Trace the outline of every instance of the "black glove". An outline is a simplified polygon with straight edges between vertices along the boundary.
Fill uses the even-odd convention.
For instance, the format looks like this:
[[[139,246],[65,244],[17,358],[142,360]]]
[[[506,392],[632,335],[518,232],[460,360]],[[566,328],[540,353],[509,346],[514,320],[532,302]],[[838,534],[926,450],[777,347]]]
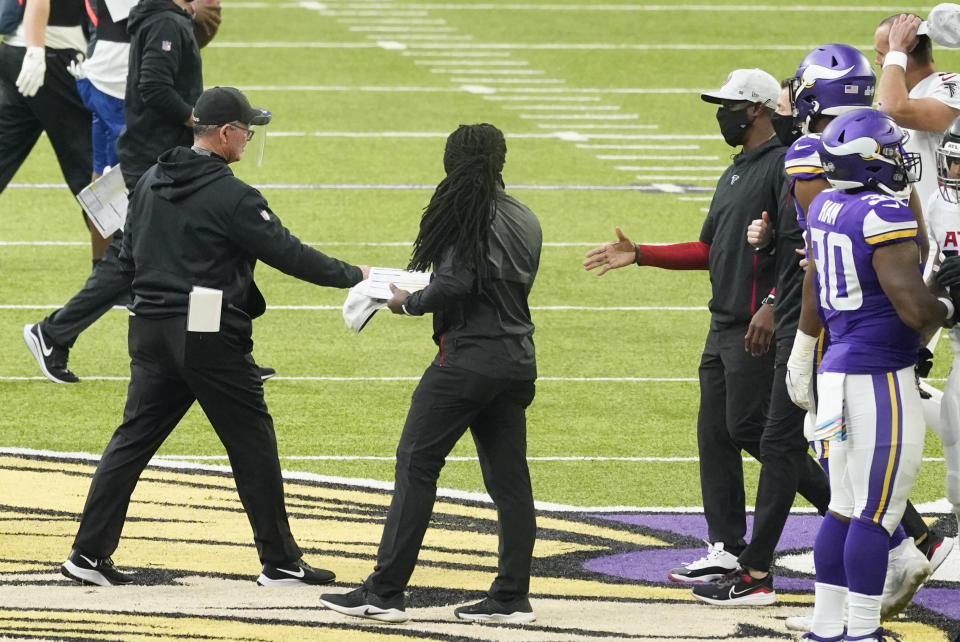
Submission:
[[[938,285],[947,288],[958,285],[960,285],[960,256],[948,256],[941,262],[939,270],[935,275],[935,279]]]
[[[932,360],[933,356],[929,349],[925,347],[921,347],[918,354],[917,362],[915,366],[916,375],[920,378],[924,378],[928,377],[933,365]]]

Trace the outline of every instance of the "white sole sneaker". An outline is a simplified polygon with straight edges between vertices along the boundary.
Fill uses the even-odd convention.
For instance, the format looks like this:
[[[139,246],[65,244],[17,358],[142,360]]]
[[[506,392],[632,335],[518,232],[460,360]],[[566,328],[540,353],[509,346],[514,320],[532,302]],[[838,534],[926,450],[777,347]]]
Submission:
[[[370,619],[391,623],[403,623],[410,619],[406,612],[401,610],[392,608],[388,609],[384,609],[368,604],[352,607],[347,607],[335,604],[322,599],[319,602],[326,607],[341,614]]]
[[[80,568],[68,559],[61,565],[61,571],[64,576],[77,581],[83,584],[91,584],[99,586],[113,586],[113,584],[105,578],[102,574],[95,570],[91,570]]]
[[[272,579],[262,574],[260,574],[256,581],[256,585],[267,587],[286,587],[309,586],[311,585],[294,578]]]
[[[489,623],[500,624],[504,623],[517,624],[533,623],[536,619],[533,612],[514,612],[507,614],[465,614],[457,613],[456,617],[461,620],[483,623]]]
[[[807,632],[811,631],[813,619],[813,615],[803,615],[801,616],[791,616],[786,618],[785,623],[786,628],[789,630],[801,632]]]
[[[740,606],[762,606],[771,605],[776,602],[776,592],[770,593],[758,593],[734,599],[719,600],[693,593],[694,597],[706,603],[717,606],[735,607]]]

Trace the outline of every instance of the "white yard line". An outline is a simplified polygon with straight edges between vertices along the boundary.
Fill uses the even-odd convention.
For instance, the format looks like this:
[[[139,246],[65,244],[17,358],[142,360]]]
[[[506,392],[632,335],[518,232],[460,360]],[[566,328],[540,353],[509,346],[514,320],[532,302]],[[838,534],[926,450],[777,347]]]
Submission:
[[[531,105],[523,104],[521,105],[503,105],[502,108],[506,110],[520,110],[543,111],[619,111],[622,107],[615,105],[558,105],[554,104],[546,105]]]
[[[484,59],[457,59],[456,58],[439,60],[433,59],[420,59],[414,60],[414,64],[419,65],[439,67],[452,66],[502,67],[522,67],[530,65],[527,61],[495,59],[490,60]],[[449,73],[456,73],[452,71]]]
[[[635,172],[636,171],[718,171],[723,172],[728,166],[614,166],[614,170]]]
[[[473,42],[465,43],[433,44],[422,42],[401,42],[404,49],[415,49],[437,47],[487,51],[569,51],[578,52],[601,51],[683,51],[701,52],[722,51],[768,51],[783,52],[796,51],[809,52],[815,45],[686,44],[672,43],[650,44],[637,43],[629,44],[593,43],[486,43]],[[308,49],[315,48],[330,49],[371,48],[381,46],[375,43],[345,41],[341,42],[317,41],[251,41],[243,42],[214,40],[207,47],[221,48],[261,49],[265,48],[284,49]],[[472,40],[472,36],[467,35],[443,37],[439,34],[428,40]],[[397,41],[417,40],[415,36],[402,33],[397,33]],[[869,51],[873,45],[864,45],[858,49]],[[366,37],[381,40],[382,36],[371,34]]]
[[[601,160],[720,160],[719,156],[699,155],[692,155],[688,156],[680,155],[619,155],[599,154],[595,157]]]
[[[430,73],[441,74],[460,74],[464,75],[479,74],[514,76],[521,80],[525,77],[530,76],[539,76],[547,73],[543,70],[529,69],[517,69],[513,68],[505,69],[494,69],[490,67],[493,65],[488,65],[481,68],[458,68],[450,69],[443,67],[435,67],[430,69]]]
[[[576,147],[582,149],[622,150],[700,150],[700,145],[653,145],[637,144],[633,145],[601,144],[577,144]]]

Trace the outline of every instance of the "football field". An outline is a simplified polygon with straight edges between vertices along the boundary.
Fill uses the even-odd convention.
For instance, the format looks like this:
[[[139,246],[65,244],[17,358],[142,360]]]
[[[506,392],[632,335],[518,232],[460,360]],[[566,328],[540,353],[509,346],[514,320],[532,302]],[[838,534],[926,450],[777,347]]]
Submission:
[[[150,636],[225,639],[295,639],[306,625],[325,639],[383,634],[434,639],[765,639],[788,635],[782,618],[809,609],[812,602],[809,550],[817,523],[801,500],[777,573],[778,607],[722,611],[691,601],[687,591],[665,582],[667,567],[701,556],[706,529],[702,518],[695,429],[698,400],[697,367],[708,323],[708,273],[626,268],[598,278],[580,267],[585,251],[614,237],[615,224],[638,243],[696,241],[716,180],[732,157],[700,92],[717,88],[732,68],[761,67],[779,79],[793,74],[801,58],[815,45],[837,41],[856,45],[872,59],[873,29],[881,19],[901,9],[926,14],[928,5],[897,6],[845,0],[833,5],[644,2],[376,1],[301,2],[224,0],[221,32],[203,52],[205,86],[236,86],[275,116],[233,171],[263,192],[275,213],[299,238],[330,255],[355,263],[404,267],[424,208],[440,179],[445,137],[461,123],[490,122],[505,132],[508,151],[503,175],[508,192],[529,206],[540,218],[545,241],[531,301],[540,376],[528,419],[528,451],[535,495],[544,509],[531,597],[545,601],[536,635],[511,629],[445,628],[451,609],[436,606],[472,598],[492,577],[496,540],[472,440],[461,439],[440,476],[443,537],[430,538],[412,587],[442,587],[413,599],[427,625],[385,630],[318,612],[314,594],[247,594],[258,566],[243,514],[223,475],[227,457],[204,415],[195,407],[168,439],[130,511],[140,519],[172,520],[155,531],[129,523],[115,561],[153,578],[143,594],[101,611],[105,590],[89,590],[87,602],[54,574],[68,551],[93,464],[121,418],[128,378],[125,309],[114,309],[79,337],[68,362],[82,383],[57,386],[43,378],[22,340],[22,328],[55,310],[82,286],[91,266],[88,234],[45,138],[0,197],[0,482],[0,637],[29,630],[52,639],[136,639]],[[360,581],[372,569],[397,443],[411,392],[434,354],[430,318],[400,318],[381,311],[358,336],[348,330],[339,312],[347,292],[300,283],[261,263],[256,276],[269,310],[255,322],[254,358],[279,373],[264,386],[285,470],[290,472],[294,532],[313,562],[335,569],[345,586]],[[960,625],[960,555],[955,553],[903,619],[890,627],[910,640],[937,640]],[[940,441],[928,432],[925,459],[912,499],[934,523],[947,512]],[[163,587],[187,577],[191,590],[230,591],[238,602],[202,608],[183,597],[166,603]],[[52,620],[50,611],[89,612],[89,628],[31,628]],[[931,382],[941,387],[952,356],[946,339],[938,347]],[[940,71],[960,70],[960,52],[934,48]],[[748,501],[755,495],[758,464],[748,458],[743,464]],[[114,611],[145,618],[131,630],[112,629]],[[254,626],[280,618],[289,631]],[[952,517],[937,528],[956,534]],[[619,617],[636,607],[642,619]],[[213,554],[231,558],[223,569]]]

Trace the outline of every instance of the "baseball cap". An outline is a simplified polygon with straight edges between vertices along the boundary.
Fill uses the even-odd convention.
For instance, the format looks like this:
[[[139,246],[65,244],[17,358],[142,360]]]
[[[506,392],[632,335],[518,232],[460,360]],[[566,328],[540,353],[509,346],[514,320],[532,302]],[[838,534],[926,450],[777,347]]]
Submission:
[[[927,19],[923,21],[917,31],[918,35],[928,35],[933,41],[942,46],[950,48],[960,48],[960,5],[953,3],[941,3],[932,8]]]
[[[760,103],[772,109],[776,109],[776,104],[781,90],[779,82],[770,74],[760,69],[738,69],[729,73],[718,91],[701,93],[701,99],[706,102],[718,104],[724,100],[739,101],[749,101],[755,103]]]
[[[265,125],[270,122],[272,114],[264,109],[252,107],[245,96],[238,89],[231,87],[214,87],[203,92],[195,104],[193,120],[194,125],[221,125],[232,122],[239,122],[249,125]]]

